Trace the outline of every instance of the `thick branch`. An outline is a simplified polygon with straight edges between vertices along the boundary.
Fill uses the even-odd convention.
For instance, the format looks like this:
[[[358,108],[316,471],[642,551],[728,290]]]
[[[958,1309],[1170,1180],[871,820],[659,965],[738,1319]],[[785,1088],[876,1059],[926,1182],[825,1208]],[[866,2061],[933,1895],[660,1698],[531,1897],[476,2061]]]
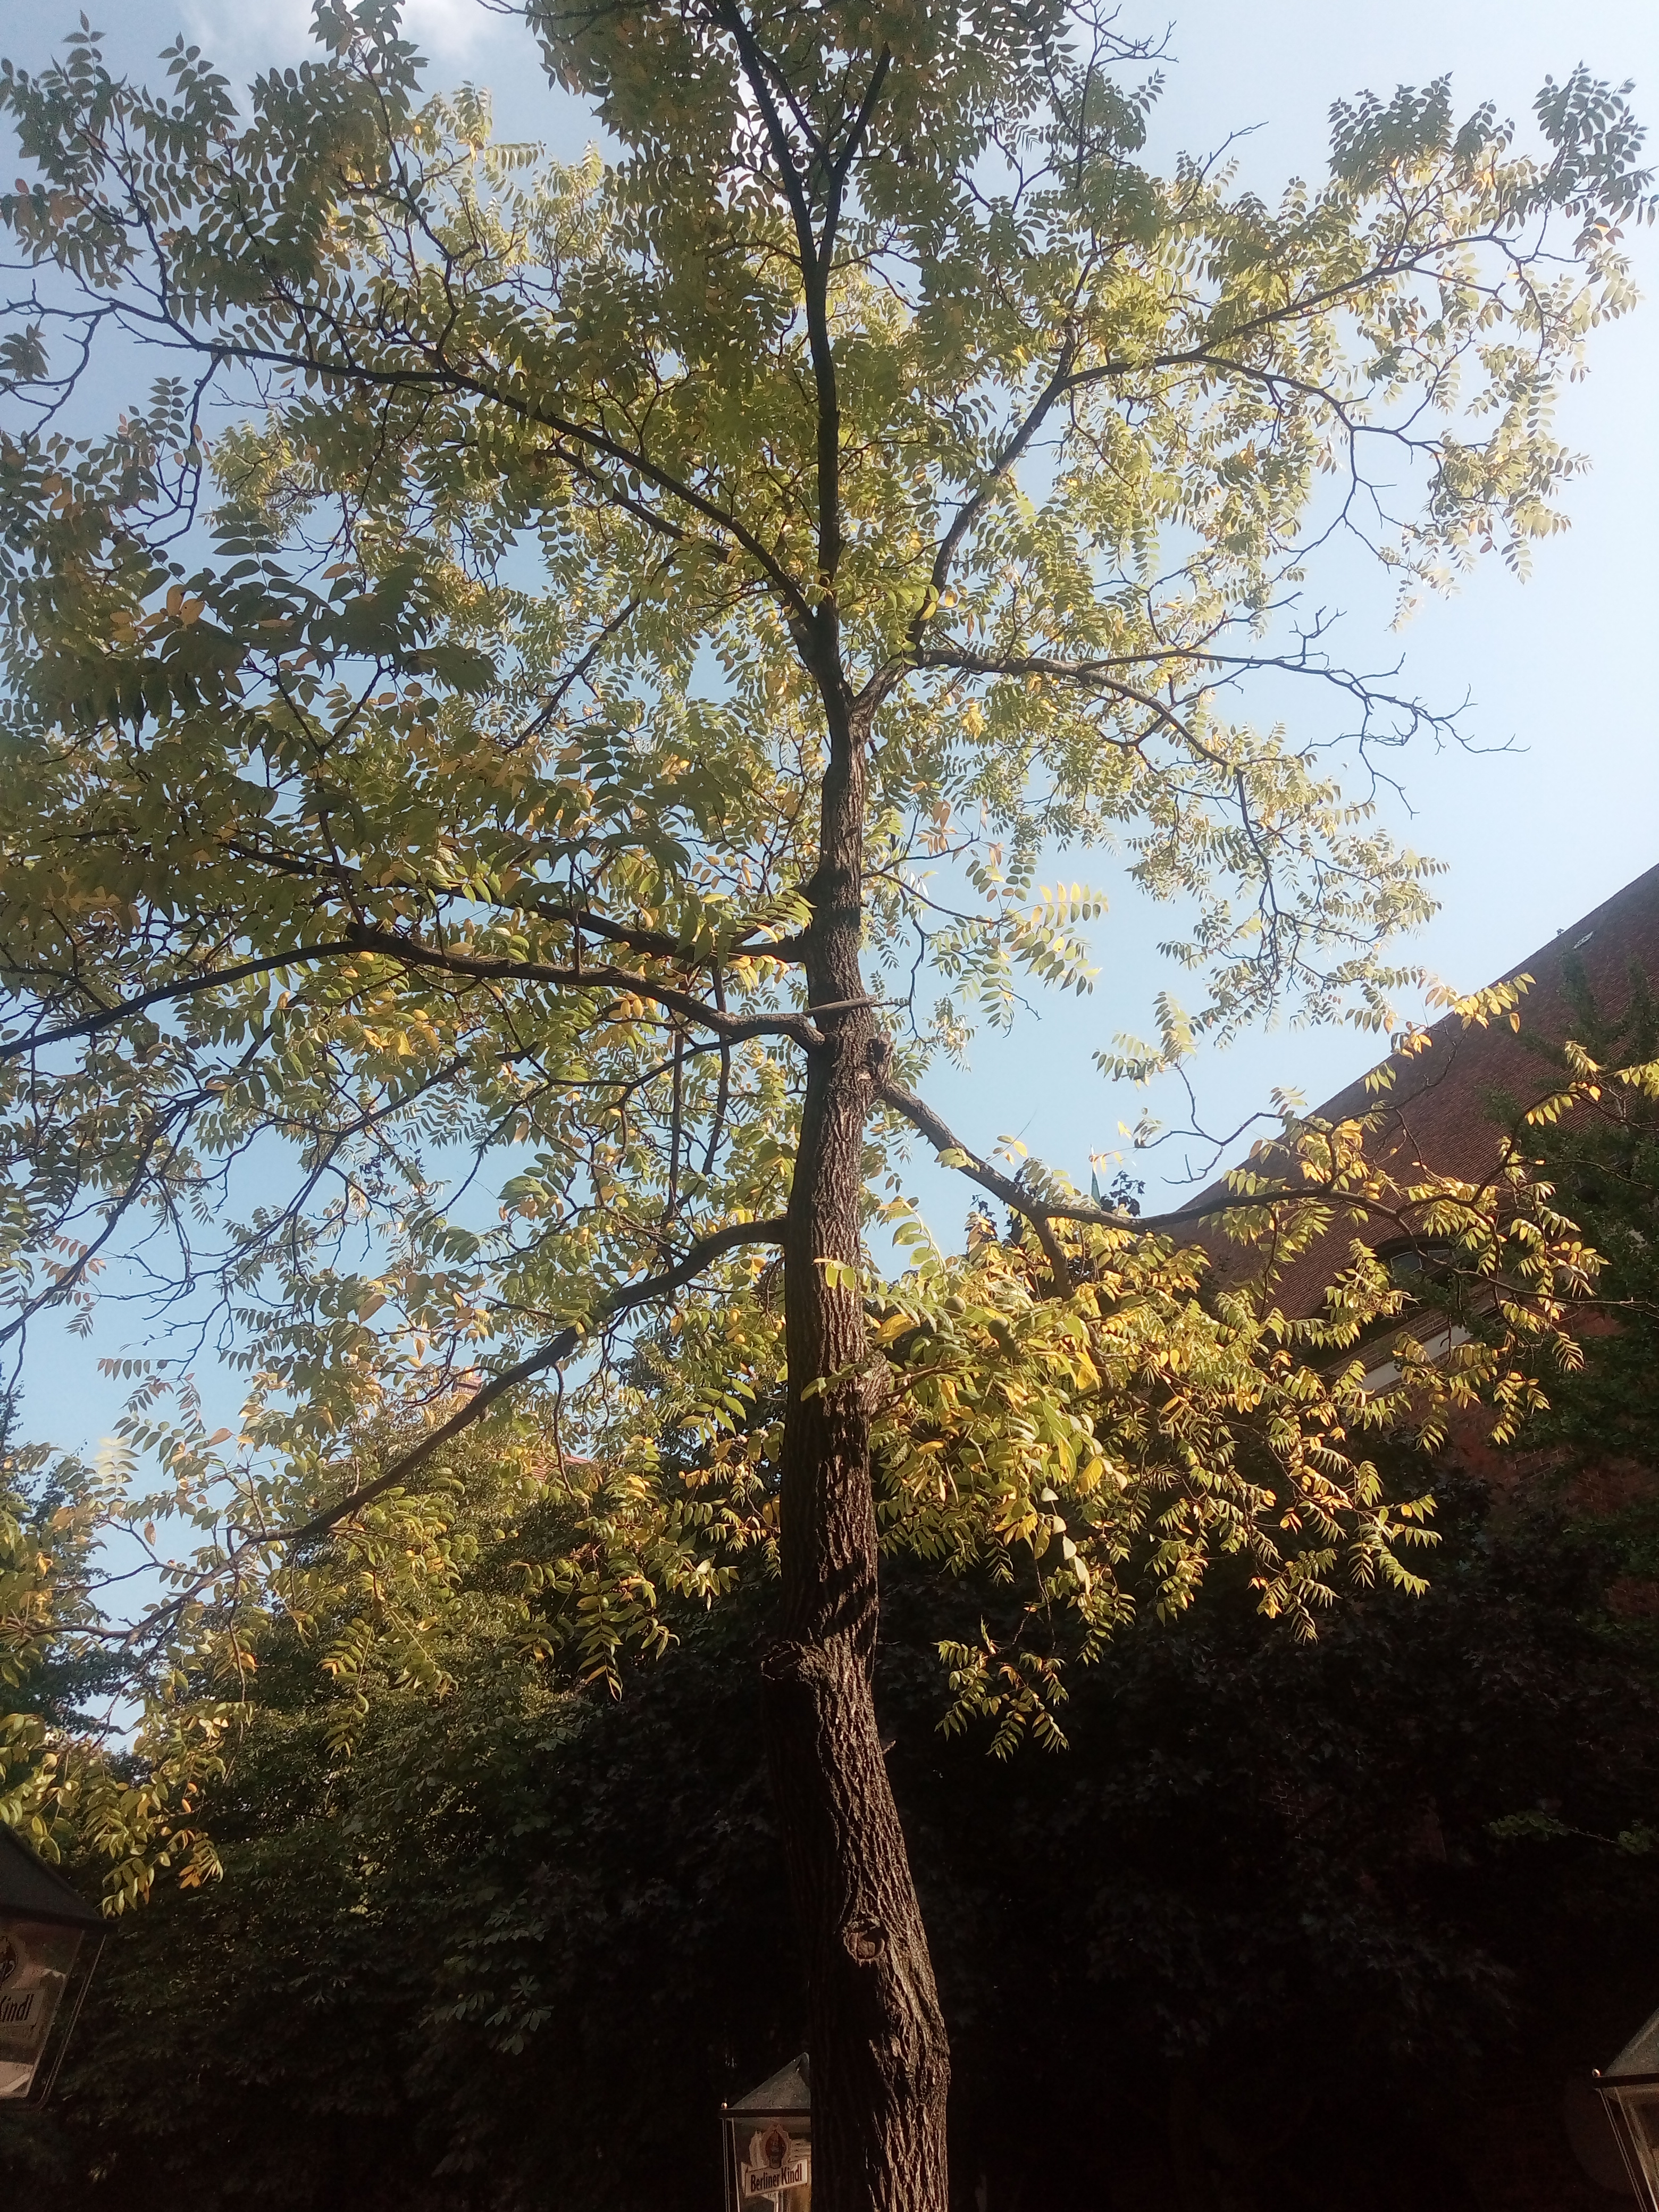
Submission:
[[[702,951],[666,933],[652,931],[617,921],[585,908],[514,897],[514,904],[549,921],[566,925],[578,932],[620,945],[643,954],[673,959],[695,967],[712,967],[738,952],[749,951],[761,957],[798,965],[805,957],[799,937],[769,939],[762,935],[762,925],[750,925],[726,941],[722,953]]]
[[[359,363],[331,361],[307,352],[215,342],[211,349],[218,358],[322,375],[379,388],[427,387],[465,393],[493,404],[636,474],[732,540],[753,559],[787,605],[804,620],[811,620],[811,607],[800,586],[760,538],[726,508],[651,459],[641,447],[625,445],[597,427],[580,424],[445,361],[434,368],[381,370]],[[674,525],[632,502],[607,482],[603,486],[605,498],[678,538],[683,533]],[[207,349],[187,326],[170,318],[164,319],[183,343],[195,349]]]
[[[698,951],[693,944],[667,933],[625,922],[583,905],[516,893],[502,902],[508,910],[532,914],[547,921],[649,957],[668,958],[690,967],[708,967],[717,956]],[[428,889],[416,878],[381,877],[371,882],[362,869],[337,860],[287,853],[234,839],[224,848],[233,856],[307,882],[329,882],[353,896],[419,891]],[[766,957],[799,961],[798,939],[763,939],[763,925],[750,925],[727,943],[726,957],[736,950],[751,946]]]
[[[246,960],[226,968],[179,978],[52,1030],[31,1031],[20,1037],[0,1041],[0,1062],[64,1042],[89,1038],[154,1006],[179,1003],[206,991],[358,948],[337,942],[323,941]],[[24,979],[19,975],[13,981],[13,988]]]
[[[1052,376],[1026,415],[996,453],[979,487],[959,504],[939,545],[930,579],[934,594],[944,592],[958,546],[997,487],[1030,446],[1057,399],[1069,389],[1077,347],[1075,334],[1068,332]],[[918,645],[932,611],[923,610],[912,623],[912,638]]]
[[[1069,1262],[1049,1223],[1054,1209],[1044,1206],[1017,1182],[968,1150],[927,1103],[905,1088],[890,1082],[878,1093],[883,1103],[910,1123],[941,1152],[958,1152],[965,1164],[960,1170],[1030,1223],[1048,1262],[1057,1291],[1062,1295],[1073,1286]]]
[[[748,1243],[781,1243],[787,1224],[781,1217],[758,1221],[731,1224],[697,1240],[680,1261],[605,1299],[585,1328],[571,1324],[540,1349],[491,1376],[454,1414],[402,1454],[380,1475],[292,1528],[245,1535],[224,1561],[197,1578],[120,1638],[126,1650],[154,1644],[172,1620],[209,1590],[228,1569],[252,1553],[275,1546],[295,1547],[326,1535],[337,1523],[395,1488],[435,1453],[481,1419],[500,1401],[523,1383],[568,1359],[586,1339],[626,1314],[685,1286],[715,1258]]]
[[[401,1455],[378,1478],[295,1527],[259,1541],[297,1545],[328,1533],[338,1522],[400,1484],[406,1476],[486,1413],[497,1402],[523,1382],[568,1360],[585,1338],[635,1309],[685,1286],[714,1259],[744,1244],[781,1241],[787,1224],[781,1218],[730,1224],[698,1240],[679,1263],[611,1296],[585,1328],[569,1325],[538,1351],[493,1376],[453,1416]]]
[[[355,933],[358,949],[403,960],[410,966],[481,981],[523,981],[579,990],[605,988],[632,994],[679,1014],[730,1043],[764,1036],[787,1036],[808,1047],[822,1041],[810,1022],[801,1015],[729,1016],[691,994],[623,969],[557,967],[530,961],[505,960],[423,945],[390,931],[364,929]]]
[[[1419,1206],[1407,1196],[1401,1204],[1388,1205],[1341,1183],[1310,1182],[1243,1194],[1220,1189],[1208,1192],[1183,1206],[1157,1215],[1132,1215],[1081,1200],[1050,1200],[1035,1194],[971,1151],[926,1103],[900,1085],[889,1083],[878,1093],[881,1102],[923,1134],[939,1153],[960,1154],[959,1170],[1031,1223],[1053,1268],[1059,1249],[1049,1224],[1060,1221],[1152,1235],[1195,1224],[1231,1212],[1254,1211],[1291,1201],[1312,1200],[1346,1208],[1349,1212],[1407,1230],[1407,1216]],[[1492,1177],[1477,1189],[1490,1188]]]
[[[741,56],[744,75],[761,112],[795,229],[817,405],[816,441],[818,485],[818,578],[826,592],[832,591],[841,550],[839,469],[839,410],[834,348],[829,325],[827,296],[838,190],[832,173],[822,247],[814,232],[811,206],[790,138],[773,94],[773,72],[740,9],[726,9],[724,19]],[[876,72],[878,82],[885,74],[884,58]]]
[[[731,1044],[764,1036],[785,1036],[807,1047],[822,1041],[810,1021],[799,1014],[734,1017],[723,1013],[691,994],[623,969],[568,967],[459,953],[402,937],[394,932],[362,926],[351,927],[341,939],[309,944],[175,980],[70,1022],[0,1042],[0,1061],[67,1042],[90,1037],[154,1006],[174,1004],[249,977],[335,957],[373,954],[400,960],[407,965],[477,981],[521,981],[573,990],[611,989],[636,995],[679,1014]]]
[[[1155,695],[1106,672],[1110,667],[1124,664],[1120,660],[1068,662],[1042,654],[998,656],[943,647],[914,650],[910,664],[919,669],[953,670],[963,673],[999,677],[1046,677],[1097,689],[1144,709],[1159,725],[1212,764],[1220,767],[1231,766],[1195,735],[1191,727],[1172,707]],[[1194,653],[1194,660],[1209,657]]]

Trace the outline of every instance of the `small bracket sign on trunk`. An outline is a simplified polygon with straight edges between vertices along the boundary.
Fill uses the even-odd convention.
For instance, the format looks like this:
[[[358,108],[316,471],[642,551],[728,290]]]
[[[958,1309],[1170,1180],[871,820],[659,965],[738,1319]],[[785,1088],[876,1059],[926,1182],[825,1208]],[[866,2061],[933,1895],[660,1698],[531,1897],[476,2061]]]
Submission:
[[[811,2212],[811,2152],[810,2063],[804,2053],[747,2094],[721,2108],[726,2212],[763,2212],[769,2205],[775,2212]]]
[[[0,2100],[42,2100],[48,2094],[106,1930],[105,1919],[6,1826],[0,1824]]]

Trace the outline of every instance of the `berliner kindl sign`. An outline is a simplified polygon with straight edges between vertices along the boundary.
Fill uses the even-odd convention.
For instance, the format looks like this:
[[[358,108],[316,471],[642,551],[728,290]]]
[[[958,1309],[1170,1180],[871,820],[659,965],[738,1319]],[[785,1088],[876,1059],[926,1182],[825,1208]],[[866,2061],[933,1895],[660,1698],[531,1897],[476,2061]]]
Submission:
[[[747,2156],[739,2160],[740,2198],[745,2203],[758,2197],[774,2197],[782,2191],[810,2186],[811,2176],[810,2142],[797,2141],[781,2123],[774,2123],[769,2128],[753,2132],[747,2147]]]
[[[810,2064],[804,2053],[745,2095],[722,2107],[727,2212],[810,2212],[812,2175]]]
[[[49,2086],[105,1929],[104,1918],[5,1827],[0,1825],[0,2100],[42,2096]],[[75,1998],[65,2012],[65,1996],[75,1986]],[[76,1965],[85,1965],[77,1984]]]

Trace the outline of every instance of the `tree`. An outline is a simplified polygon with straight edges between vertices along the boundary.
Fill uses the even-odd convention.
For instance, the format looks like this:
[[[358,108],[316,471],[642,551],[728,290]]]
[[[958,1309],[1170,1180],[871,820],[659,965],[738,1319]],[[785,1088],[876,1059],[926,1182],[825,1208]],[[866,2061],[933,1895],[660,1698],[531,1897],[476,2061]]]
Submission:
[[[530,9],[550,72],[590,99],[621,155],[565,169],[491,140],[480,97],[426,101],[389,0],[321,1],[318,59],[252,87],[246,117],[195,49],[173,49],[164,97],[112,79],[88,32],[43,77],[0,76],[31,181],[0,205],[28,266],[3,356],[20,421],[3,447],[9,769],[2,795],[9,1341],[49,1307],[88,1312],[101,1269],[248,1372],[240,1435],[213,1435],[176,1366],[141,1371],[125,1447],[162,1468],[148,1496],[113,1467],[99,1510],[142,1549],[193,1527],[197,1548],[136,1624],[99,1616],[78,1569],[58,1607],[121,1654],[148,1700],[131,1773],[40,1729],[15,1802],[45,1838],[71,1816],[108,1852],[115,1895],[141,1894],[160,1851],[215,1869],[195,1809],[257,1687],[257,1628],[275,1609],[329,1633],[345,1739],[385,1665],[438,1679],[433,1624],[482,1571],[452,1499],[460,1433],[491,1421],[513,1527],[543,1519],[513,1573],[562,1595],[564,1632],[595,1680],[666,1638],[665,1598],[714,1598],[756,1563],[779,1576],[763,1668],[771,1772],[811,1990],[817,2179],[825,2207],[943,2205],[948,2047],[871,1696],[879,1541],[1005,1569],[1023,1591],[1014,1629],[953,1650],[957,1713],[1054,1735],[1060,1661],[1098,1650],[1143,1580],[1177,1609],[1218,1550],[1244,1558],[1263,1609],[1310,1620],[1343,1571],[1401,1578],[1427,1504],[1391,1493],[1354,1439],[1483,1395],[1512,1420],[1593,1263],[1511,1141],[1487,1184],[1389,1183],[1359,1126],[1286,1125],[1290,1173],[1244,1172],[1223,1205],[1259,1273],[1217,1286],[1178,1236],[958,1141],[916,1091],[931,1058],[1012,1017],[1018,975],[1085,988],[1091,894],[1033,891],[1043,852],[1129,842],[1134,879],[1182,907],[1198,1011],[1164,1003],[1160,1042],[1103,1058],[1147,1071],[1281,1003],[1388,1024],[1387,939],[1429,910],[1422,863],[1392,845],[1321,748],[1228,718],[1233,690],[1261,671],[1342,702],[1358,752],[1434,722],[1425,708],[1329,660],[1323,624],[1295,616],[1304,562],[1333,530],[1365,537],[1411,596],[1493,542],[1519,562],[1574,461],[1549,435],[1549,399],[1595,321],[1627,301],[1617,228],[1648,190],[1624,98],[1579,74],[1540,94],[1534,155],[1486,108],[1455,125],[1445,84],[1337,109],[1329,180],[1267,208],[1212,165],[1141,166],[1148,56],[1086,9]],[[1377,1395],[1346,1352],[1401,1298],[1363,1241],[1316,1321],[1278,1311],[1273,1268],[1331,1223],[1386,1217],[1495,1289],[1496,1334]],[[890,1173],[911,1132],[1012,1212],[1027,1243],[976,1233],[959,1261],[933,1250]],[[110,429],[76,435],[86,362],[160,344],[179,372]],[[884,1283],[866,1243],[883,1225],[915,1264]],[[1393,518],[1370,454],[1415,488]]]

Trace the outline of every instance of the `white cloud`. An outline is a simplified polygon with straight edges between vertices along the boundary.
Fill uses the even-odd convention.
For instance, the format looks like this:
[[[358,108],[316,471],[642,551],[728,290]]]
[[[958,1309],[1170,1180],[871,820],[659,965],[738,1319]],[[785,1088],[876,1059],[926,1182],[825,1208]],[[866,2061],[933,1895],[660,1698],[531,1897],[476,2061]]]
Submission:
[[[504,27],[501,18],[480,6],[479,0],[410,0],[404,14],[408,33],[435,58],[466,58],[477,52]]]
[[[181,11],[185,35],[218,64],[234,74],[297,61],[307,48],[311,12],[309,0],[268,0],[256,11],[226,0],[190,0]]]
[[[435,93],[468,80],[492,92],[499,135],[544,144],[561,160],[577,160],[589,143],[605,138],[587,106],[548,83],[536,46],[520,16],[501,15],[479,0],[405,0],[405,30],[426,59],[425,89]],[[229,79],[234,97],[262,70],[295,66],[315,52],[310,36],[313,0],[126,0],[112,30],[109,50],[112,66],[139,82],[157,82],[156,57],[182,33]],[[6,39],[0,47],[28,69],[45,65],[62,43],[49,28],[35,38]]]
[[[311,0],[264,0],[255,8],[244,0],[186,0],[180,12],[188,37],[234,76],[296,63],[310,51]],[[434,64],[471,64],[518,27],[473,0],[405,0],[404,31]]]

